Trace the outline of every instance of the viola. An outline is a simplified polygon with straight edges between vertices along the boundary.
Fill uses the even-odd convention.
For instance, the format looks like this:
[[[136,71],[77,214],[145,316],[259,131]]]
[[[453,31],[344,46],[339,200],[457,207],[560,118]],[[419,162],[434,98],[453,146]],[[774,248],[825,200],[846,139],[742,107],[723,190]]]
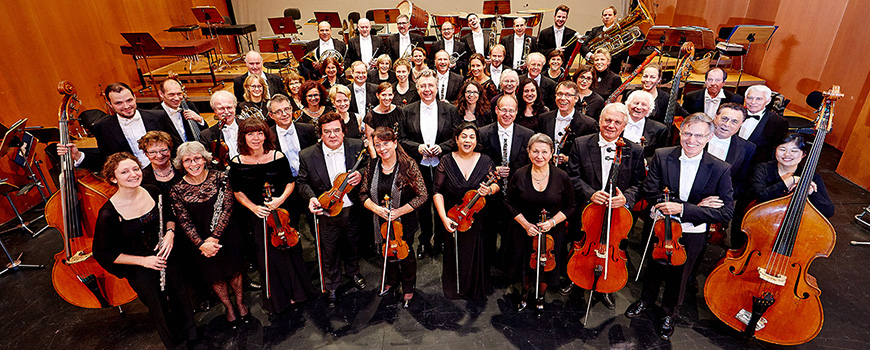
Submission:
[[[681,47],[680,53],[682,58],[679,60],[671,86],[668,103],[664,119],[664,123],[667,128],[666,136],[665,137],[671,145],[675,145],[679,143],[678,138],[679,133],[674,133],[675,126],[674,117],[676,110],[676,106],[680,93],[680,82],[684,77],[688,75],[692,67],[691,64],[693,60],[695,50],[694,45],[691,41],[686,41]]]
[[[358,154],[356,162],[350,171],[340,174],[334,179],[332,188],[321,194],[318,198],[319,205],[323,210],[324,214],[333,217],[339,214],[343,207],[343,197],[353,190],[354,186],[349,184],[349,177],[359,166],[365,155],[364,148]]]
[[[469,190],[464,194],[462,203],[458,204],[450,209],[447,214],[448,218],[456,223],[456,229],[461,232],[464,232],[469,230],[473,224],[473,216],[485,206],[486,201],[484,197],[479,194],[477,190]],[[494,170],[492,173],[488,175],[487,181],[483,184],[487,187],[496,182],[500,178]]]
[[[117,190],[114,186],[84,170],[75,170],[71,154],[68,153],[60,157],[59,189],[45,204],[45,215],[47,223],[60,231],[64,240],[64,249],[55,255],[55,261],[52,272],[52,282],[55,289],[62,298],[73,305],[86,308],[103,308],[117,306],[133,301],[137,296],[126,280],[118,278],[104,270],[93,258],[92,248],[95,226],[100,209]],[[59,112],[59,123],[60,143],[65,144],[70,143],[70,131],[67,126],[76,120],[76,111],[81,110],[74,86],[65,80],[59,83],[58,91],[64,96]]]
[[[282,249],[288,249],[298,244],[299,239],[299,235],[298,231],[290,226],[290,216],[288,210],[279,208],[271,211],[269,215],[265,218],[267,225],[267,230],[269,231],[270,241],[275,248]],[[267,181],[264,186],[264,201],[272,201],[272,187]]]
[[[567,265],[567,272],[569,277],[574,284],[584,289],[604,293],[612,293],[618,291],[624,287],[628,278],[626,263],[626,252],[620,248],[620,243],[626,239],[632,227],[633,219],[629,210],[624,207],[613,208],[608,204],[589,203],[582,213],[582,226],[585,233],[585,240],[582,245],[575,241],[574,252]],[[622,150],[625,146],[623,139],[619,138],[616,143],[616,149],[606,187],[612,199],[614,192],[614,182],[617,178],[622,157]]]
[[[225,142],[222,130],[226,125],[225,121],[222,118],[218,123],[218,128],[217,137],[211,142],[210,149],[213,157],[212,164],[220,169],[225,169],[229,167],[229,148]]]
[[[552,271],[555,267],[556,263],[554,253],[554,240],[551,235],[542,233],[533,241],[533,250],[530,259],[530,267],[538,271],[542,267],[545,272]],[[547,210],[542,210],[540,224],[548,220],[549,220]],[[539,250],[538,247],[544,247],[543,250]],[[539,278],[540,272],[537,272]]]
[[[825,94],[825,101],[816,120],[816,135],[794,192],[784,197],[762,203],[749,210],[744,217],[742,229],[748,236],[746,246],[739,255],[733,250],[715,265],[707,278],[704,289],[704,297],[712,313],[730,327],[763,341],[783,345],[793,345],[805,343],[813,339],[820,331],[825,320],[819,296],[821,292],[816,279],[807,273],[814,258],[830,256],[836,240],[836,232],[830,223],[807,199],[826,134],[830,131],[834,102],[841,97],[839,86],[835,86]]]
[[[653,226],[653,233],[657,240],[652,252],[652,258],[656,261],[663,264],[674,266],[685,264],[687,257],[684,246],[678,241],[682,236],[682,228],[679,220],[671,217],[671,215],[664,215],[656,220]],[[663,192],[664,194],[664,202],[670,202],[670,190],[666,187]]]
[[[409,254],[409,248],[407,244],[403,239],[403,227],[401,223],[391,219],[380,226],[381,234],[385,242],[383,247],[383,251],[386,257],[392,257],[401,260],[405,259]],[[392,210],[389,196],[387,195],[384,200],[388,210]]]

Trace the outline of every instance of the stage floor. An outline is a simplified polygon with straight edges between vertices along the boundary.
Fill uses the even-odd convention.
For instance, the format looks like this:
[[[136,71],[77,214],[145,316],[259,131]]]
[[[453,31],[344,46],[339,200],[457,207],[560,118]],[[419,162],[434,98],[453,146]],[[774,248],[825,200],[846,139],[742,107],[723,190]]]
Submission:
[[[628,319],[621,313],[639,296],[641,284],[633,281],[615,295],[616,310],[611,311],[593,302],[587,325],[582,324],[586,305],[566,297],[552,291],[547,294],[547,308],[542,318],[536,318],[528,311],[518,314],[506,293],[504,278],[494,278],[495,291],[483,306],[448,300],[441,293],[441,260],[426,258],[419,262],[417,294],[410,309],[402,309],[397,300],[376,296],[382,270],[376,257],[360,263],[369,287],[363,291],[351,290],[344,295],[335,311],[329,311],[320,299],[312,299],[298,310],[271,320],[262,311],[259,292],[246,292],[247,302],[257,320],[253,324],[236,331],[227,330],[221,305],[196,315],[202,341],[196,349],[393,349],[657,349],[779,349],[783,347],[745,339],[710,314],[701,294],[688,296],[671,342],[662,341],[655,333],[654,323],[648,318]],[[78,308],[62,301],[51,285],[51,266],[54,254],[62,250],[62,240],[53,228],[34,239],[18,230],[2,237],[13,255],[24,252],[24,262],[49,265],[44,269],[13,272],[0,276],[0,324],[4,329],[0,348],[13,349],[81,348],[86,349],[161,349],[162,345],[143,305],[138,300],[124,306],[127,315],[119,315],[117,308],[96,310]],[[870,247],[848,245],[851,240],[870,241],[869,231],[855,223],[853,217],[870,202],[870,193],[833,173],[841,153],[826,146],[819,169],[837,211],[831,222],[837,231],[837,243],[830,258],[815,260],[809,272],[818,279],[826,320],[820,334],[811,342],[793,348],[800,349],[870,349],[870,332],[863,321],[869,313],[866,267],[870,265]],[[629,236],[630,277],[635,275],[642,247],[639,229]],[[309,237],[303,241],[313,284],[318,281]],[[706,271],[725,252],[720,248],[710,248],[705,256],[702,271]],[[796,319],[779,322],[801,322]]]

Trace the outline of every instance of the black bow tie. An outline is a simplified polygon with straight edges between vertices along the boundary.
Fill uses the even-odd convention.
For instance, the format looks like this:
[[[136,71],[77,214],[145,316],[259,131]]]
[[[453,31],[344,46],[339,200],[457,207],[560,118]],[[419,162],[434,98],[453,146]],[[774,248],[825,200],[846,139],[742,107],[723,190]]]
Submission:
[[[748,118],[753,118],[757,120],[760,120],[761,116],[761,115],[752,114],[748,114],[747,117]]]

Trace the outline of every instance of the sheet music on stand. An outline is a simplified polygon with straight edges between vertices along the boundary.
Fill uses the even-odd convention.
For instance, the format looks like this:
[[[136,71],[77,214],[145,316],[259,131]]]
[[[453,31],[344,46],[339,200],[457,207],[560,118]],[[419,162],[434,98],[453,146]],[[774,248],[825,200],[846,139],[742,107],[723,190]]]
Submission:
[[[217,62],[217,70],[220,71],[230,66],[229,62],[225,60],[220,43],[220,37],[216,34],[215,29],[218,25],[226,23],[223,17],[217,9],[213,6],[195,6],[190,8],[198,21],[202,23],[206,23],[209,29],[210,35],[213,39],[216,39],[219,58]]]
[[[745,44],[747,52],[745,56],[741,56],[741,66],[739,71],[737,83],[735,85],[735,93],[739,87],[744,69],[744,58],[748,53],[753,43],[757,43],[766,44],[769,49],[770,40],[772,36],[778,28],[778,26],[772,25],[736,25],[726,41],[726,44]]]

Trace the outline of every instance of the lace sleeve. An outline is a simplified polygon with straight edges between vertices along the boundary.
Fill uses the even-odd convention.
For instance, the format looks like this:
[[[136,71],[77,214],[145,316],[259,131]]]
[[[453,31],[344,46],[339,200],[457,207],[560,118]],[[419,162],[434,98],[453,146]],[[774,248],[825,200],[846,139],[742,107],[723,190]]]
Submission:
[[[426,201],[428,197],[427,189],[419,169],[416,165],[412,163],[412,166],[408,173],[408,177],[405,181],[405,184],[411,187],[411,189],[415,192],[416,196],[411,199],[408,203],[412,208],[416,209],[422,206]]]
[[[183,229],[185,234],[197,248],[203,243],[203,240],[197,231],[191,219],[190,214],[185,205],[185,199],[182,193],[186,185],[182,180],[170,189],[170,195],[172,202],[173,210],[177,220],[177,222]]]
[[[222,201],[220,214],[213,232],[212,233],[212,237],[219,239],[225,230],[229,222],[231,216],[234,198],[231,185],[230,183],[223,173],[219,173],[216,177],[216,186],[224,184]],[[215,215],[219,215],[216,212]]]

